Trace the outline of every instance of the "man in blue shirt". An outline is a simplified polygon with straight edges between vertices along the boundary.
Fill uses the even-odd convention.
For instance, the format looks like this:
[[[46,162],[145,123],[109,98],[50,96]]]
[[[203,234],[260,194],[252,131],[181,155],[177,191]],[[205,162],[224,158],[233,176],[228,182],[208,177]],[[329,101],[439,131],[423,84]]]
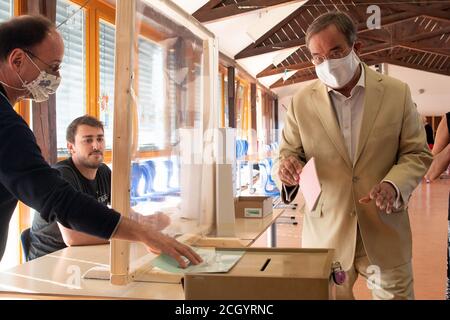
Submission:
[[[56,220],[65,227],[80,231],[105,239],[120,239],[141,242],[154,251],[166,253],[177,261],[182,268],[188,266],[181,256],[187,257],[193,264],[201,263],[201,258],[189,247],[147,225],[140,224],[103,205],[93,198],[73,189],[71,185],[59,176],[58,171],[50,167],[42,156],[33,134],[26,123],[13,109],[13,105],[21,99],[32,99],[38,102],[44,101],[57,90],[60,80],[59,68],[64,56],[64,44],[61,36],[51,22],[44,17],[30,16],[21,16],[0,24],[0,99],[0,260],[3,255],[7,239],[9,221],[19,200],[38,211],[43,219],[50,221]]]

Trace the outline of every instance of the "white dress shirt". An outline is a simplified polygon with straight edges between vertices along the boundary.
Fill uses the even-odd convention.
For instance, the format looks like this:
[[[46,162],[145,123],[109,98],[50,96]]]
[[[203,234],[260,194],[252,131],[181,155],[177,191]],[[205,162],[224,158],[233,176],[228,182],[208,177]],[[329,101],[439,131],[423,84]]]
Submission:
[[[339,92],[331,88],[327,87],[328,92],[339,124],[350,159],[354,162],[357,146],[358,146],[359,136],[363,114],[365,89],[365,72],[364,68],[361,68],[362,71],[359,80],[353,89],[352,89],[349,98]]]

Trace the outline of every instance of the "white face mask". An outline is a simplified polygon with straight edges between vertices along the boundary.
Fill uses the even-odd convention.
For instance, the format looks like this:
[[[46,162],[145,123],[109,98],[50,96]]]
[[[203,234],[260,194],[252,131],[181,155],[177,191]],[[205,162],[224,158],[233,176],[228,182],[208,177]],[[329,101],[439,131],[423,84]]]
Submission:
[[[18,73],[18,75],[22,83],[22,87],[28,90],[32,96],[32,99],[36,102],[43,102],[48,100],[50,94],[54,94],[59,86],[61,81],[61,77],[55,76],[50,74],[43,70],[40,70],[39,68],[27,54],[27,56],[33,64],[40,72],[40,73],[36,79],[28,83],[23,80]]]
[[[334,59],[326,60],[320,64],[315,67],[316,73],[319,79],[326,85],[331,88],[335,89],[339,89],[343,87],[349,83],[355,74],[358,67],[360,63],[360,60],[352,48],[350,53],[346,56],[342,58],[338,59]]]

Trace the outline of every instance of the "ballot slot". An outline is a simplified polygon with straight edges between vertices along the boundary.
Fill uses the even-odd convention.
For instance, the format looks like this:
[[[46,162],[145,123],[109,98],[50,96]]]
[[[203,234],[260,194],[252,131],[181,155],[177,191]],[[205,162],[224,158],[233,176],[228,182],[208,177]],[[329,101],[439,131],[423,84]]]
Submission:
[[[265,271],[266,268],[269,264],[271,260],[272,259],[268,258],[261,268],[260,271]]]

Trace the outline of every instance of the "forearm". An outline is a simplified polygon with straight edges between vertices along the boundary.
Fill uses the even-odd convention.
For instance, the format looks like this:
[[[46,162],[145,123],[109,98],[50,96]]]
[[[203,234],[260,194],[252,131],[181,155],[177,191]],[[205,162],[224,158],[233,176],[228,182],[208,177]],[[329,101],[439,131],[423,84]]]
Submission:
[[[76,231],[65,227],[58,223],[58,226],[61,232],[64,243],[68,246],[78,246],[89,245],[106,244],[110,242],[104,239],[89,235],[85,233]]]
[[[445,117],[443,117],[443,118],[439,124],[438,128],[436,132],[435,142],[432,151],[433,156],[435,156],[445,149],[445,148],[450,142],[449,132],[448,131]]]
[[[450,164],[450,142],[440,153],[435,156],[431,166],[428,172],[427,173],[426,178],[430,181],[432,181],[436,179],[447,169]]]
[[[445,160],[443,161],[446,161],[448,167],[449,164],[450,166],[450,142],[444,149],[442,152],[443,153],[443,157]]]
[[[129,218],[122,216],[120,220],[116,230],[112,236],[111,239],[123,240],[139,242],[143,242],[146,243],[146,237],[147,233],[145,231],[143,226],[137,222]]]

